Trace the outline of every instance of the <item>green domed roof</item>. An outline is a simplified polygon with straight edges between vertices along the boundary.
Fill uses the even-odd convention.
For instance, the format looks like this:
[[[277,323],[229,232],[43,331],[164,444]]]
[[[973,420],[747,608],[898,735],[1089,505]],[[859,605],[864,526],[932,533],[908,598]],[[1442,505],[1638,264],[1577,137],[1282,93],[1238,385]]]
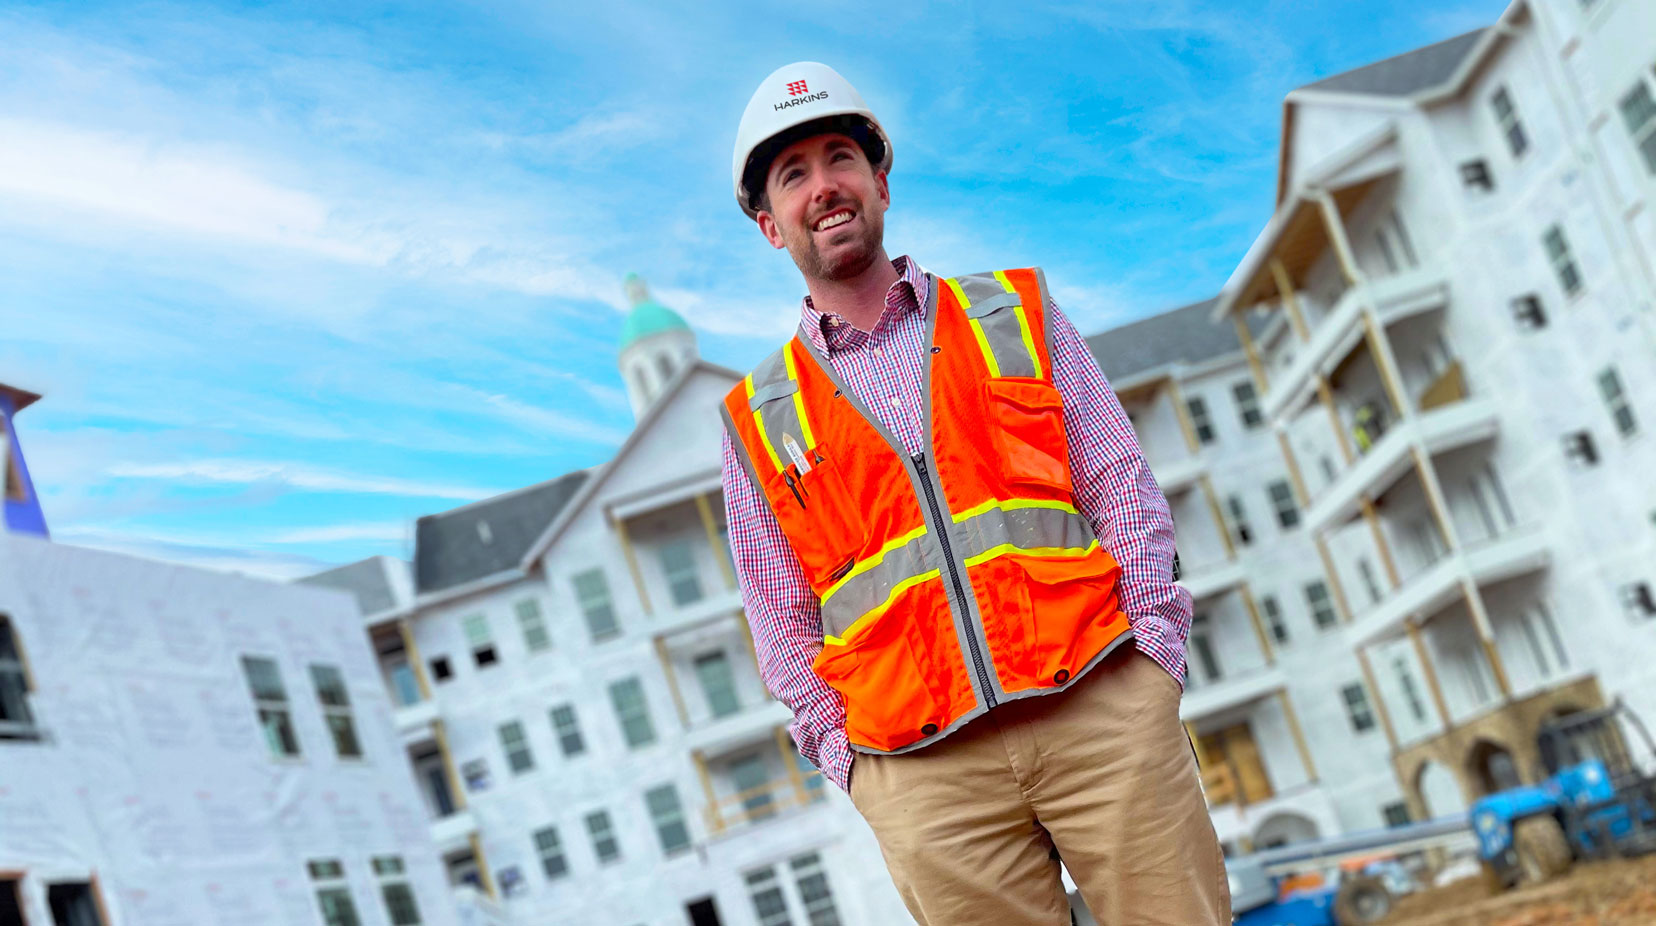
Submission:
[[[629,274],[625,280],[625,289],[632,307],[623,325],[619,346],[624,349],[638,339],[662,332],[677,330],[691,330],[684,319],[674,311],[651,298],[645,283],[638,274]]]

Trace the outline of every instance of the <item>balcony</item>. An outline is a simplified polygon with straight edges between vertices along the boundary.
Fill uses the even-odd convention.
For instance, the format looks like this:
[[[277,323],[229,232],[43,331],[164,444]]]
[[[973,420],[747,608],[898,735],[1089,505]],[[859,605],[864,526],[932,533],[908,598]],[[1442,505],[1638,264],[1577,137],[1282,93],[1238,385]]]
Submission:
[[[418,741],[427,737],[432,723],[439,717],[436,702],[430,698],[409,704],[395,707],[392,713],[394,727],[406,744]]]
[[[717,585],[707,587],[703,598],[682,606],[670,605],[657,611],[653,617],[652,623],[655,637],[660,638],[686,631],[732,616],[740,617],[743,611],[742,599],[739,590]]]
[[[716,756],[772,739],[776,736],[776,730],[792,720],[793,715],[786,705],[773,699],[743,709],[726,717],[704,721],[692,727],[685,735],[685,747],[708,756]]]
[[[704,807],[706,827],[710,837],[718,837],[742,830],[749,826],[793,815],[796,811],[826,802],[828,784],[818,771],[813,770],[808,773],[801,773],[799,777],[765,782],[718,799]]]
[[[1181,720],[1191,722],[1232,709],[1255,703],[1273,695],[1285,687],[1285,679],[1280,669],[1274,665],[1251,669],[1212,682],[1188,686],[1180,705]]]
[[[1469,580],[1485,585],[1532,572],[1545,567],[1549,563],[1551,540],[1549,532],[1538,524],[1516,528],[1495,538],[1466,545],[1413,576],[1364,614],[1358,616],[1347,632],[1347,643],[1354,648],[1394,637],[1403,629],[1408,618],[1415,615],[1424,620],[1462,596],[1463,581]]]
[[[470,837],[478,831],[478,823],[470,810],[458,810],[433,821],[430,825],[431,839],[440,852],[466,847]]]
[[[1231,590],[1244,583],[1246,576],[1241,564],[1236,558],[1205,562],[1181,576],[1177,584],[1187,589],[1195,600],[1201,600]]]
[[[1432,455],[1492,438],[1499,429],[1498,407],[1489,398],[1469,398],[1407,416],[1393,425],[1368,450],[1316,496],[1305,515],[1309,530],[1320,531],[1359,515],[1359,497],[1378,497],[1414,465],[1414,451],[1418,448]]]
[[[1365,289],[1354,285],[1345,289],[1327,316],[1311,331],[1309,341],[1296,347],[1297,352],[1288,368],[1274,375],[1269,389],[1262,400],[1262,409],[1268,419],[1291,415],[1311,400],[1315,393],[1315,378],[1332,372],[1346,356],[1361,345],[1365,331],[1361,322]],[[1428,263],[1407,272],[1370,281],[1366,286],[1381,327],[1447,305],[1448,287],[1442,270]]]

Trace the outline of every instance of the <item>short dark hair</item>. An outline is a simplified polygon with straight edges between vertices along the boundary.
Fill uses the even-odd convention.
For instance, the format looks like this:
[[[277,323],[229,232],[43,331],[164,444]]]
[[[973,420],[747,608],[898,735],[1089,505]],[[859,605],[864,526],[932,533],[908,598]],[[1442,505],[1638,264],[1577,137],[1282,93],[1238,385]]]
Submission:
[[[880,134],[874,130],[866,119],[855,115],[844,114],[824,117],[795,126],[776,135],[757,146],[749,157],[743,175],[742,183],[751,203],[757,211],[770,211],[766,182],[771,163],[779,153],[800,140],[822,134],[843,134],[855,141],[868,159],[871,166],[880,164],[884,160],[885,146]]]

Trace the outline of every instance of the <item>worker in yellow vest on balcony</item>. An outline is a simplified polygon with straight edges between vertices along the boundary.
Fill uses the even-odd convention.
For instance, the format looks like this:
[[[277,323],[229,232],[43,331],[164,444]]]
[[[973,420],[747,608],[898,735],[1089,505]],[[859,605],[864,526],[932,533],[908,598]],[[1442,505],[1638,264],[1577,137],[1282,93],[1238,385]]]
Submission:
[[[799,330],[727,395],[724,479],[733,552],[762,673],[770,689],[793,709],[799,750],[843,788],[872,827],[905,905],[925,926],[1057,926],[1068,921],[1059,854],[1100,922],[1114,926],[1217,926],[1231,922],[1223,862],[1178,710],[1192,600],[1173,580],[1173,523],[1125,414],[1078,334],[1052,301],[1044,275],[1031,267],[940,278],[883,250],[883,216],[890,203],[891,140],[852,86],[824,64],[802,63],[779,69],[760,85],[740,123],[733,167],[735,197],[773,247],[788,249],[807,286]]]

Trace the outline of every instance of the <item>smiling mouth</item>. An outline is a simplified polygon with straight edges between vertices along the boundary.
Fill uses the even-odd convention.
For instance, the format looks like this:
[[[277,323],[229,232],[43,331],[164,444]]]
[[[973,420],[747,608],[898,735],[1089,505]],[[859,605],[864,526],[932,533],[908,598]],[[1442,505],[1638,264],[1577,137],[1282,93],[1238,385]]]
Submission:
[[[855,217],[855,213],[847,209],[840,209],[830,213],[813,224],[813,231],[819,232],[826,231],[849,222]]]

